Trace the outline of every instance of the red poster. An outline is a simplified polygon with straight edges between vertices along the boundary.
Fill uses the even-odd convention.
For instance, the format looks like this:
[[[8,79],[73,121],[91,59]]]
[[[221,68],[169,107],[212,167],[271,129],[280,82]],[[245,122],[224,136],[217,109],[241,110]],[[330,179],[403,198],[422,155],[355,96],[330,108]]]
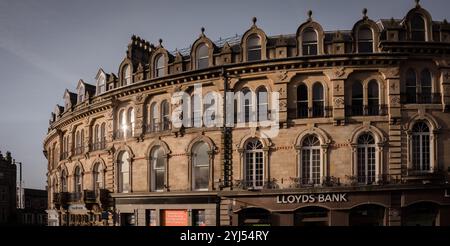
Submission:
[[[163,222],[162,225],[167,226],[188,226],[188,221],[187,210],[163,210],[162,213]]]

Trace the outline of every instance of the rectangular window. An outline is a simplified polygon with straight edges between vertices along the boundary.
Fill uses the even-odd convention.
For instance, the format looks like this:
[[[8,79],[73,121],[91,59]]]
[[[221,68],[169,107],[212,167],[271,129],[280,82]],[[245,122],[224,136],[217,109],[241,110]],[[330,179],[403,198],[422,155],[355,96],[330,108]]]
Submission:
[[[161,217],[160,215],[161,221],[161,225],[164,226],[188,226],[188,217],[187,210],[161,210]]]

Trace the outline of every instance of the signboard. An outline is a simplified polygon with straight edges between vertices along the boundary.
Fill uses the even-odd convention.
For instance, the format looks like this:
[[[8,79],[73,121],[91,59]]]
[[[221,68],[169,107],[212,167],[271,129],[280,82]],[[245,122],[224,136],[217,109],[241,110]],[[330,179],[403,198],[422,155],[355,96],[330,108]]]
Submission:
[[[283,204],[304,203],[323,203],[332,202],[330,203],[337,202],[347,202],[348,200],[347,193],[326,193],[322,194],[318,193],[320,194],[308,194],[286,195],[278,195],[275,201],[279,204]]]
[[[188,226],[188,217],[187,210],[162,210],[162,214],[161,215],[162,221],[161,225],[166,226]]]
[[[69,209],[68,207],[69,212],[80,211],[82,211],[87,210],[84,204],[73,204],[69,205]]]

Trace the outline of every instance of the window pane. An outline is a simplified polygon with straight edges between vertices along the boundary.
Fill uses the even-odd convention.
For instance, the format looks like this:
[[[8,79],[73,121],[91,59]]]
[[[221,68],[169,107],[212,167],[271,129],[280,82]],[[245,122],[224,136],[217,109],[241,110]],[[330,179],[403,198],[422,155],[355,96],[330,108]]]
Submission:
[[[195,175],[194,180],[195,180],[194,189],[208,189],[209,171],[209,167],[207,166],[205,167],[195,167],[194,174]]]
[[[209,66],[208,58],[208,47],[204,44],[202,44],[198,46],[196,53],[197,63],[197,69],[201,69],[206,68]]]
[[[156,170],[155,173],[155,190],[163,190],[164,188],[164,178],[165,174],[164,170]]]

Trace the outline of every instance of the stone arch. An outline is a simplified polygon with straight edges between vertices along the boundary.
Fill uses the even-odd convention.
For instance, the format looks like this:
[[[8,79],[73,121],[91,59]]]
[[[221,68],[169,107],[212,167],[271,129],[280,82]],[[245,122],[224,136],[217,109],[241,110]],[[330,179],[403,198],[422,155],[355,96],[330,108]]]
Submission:
[[[213,140],[207,136],[201,135],[197,135],[199,136],[194,137],[189,143],[186,148],[185,151],[187,154],[192,154],[192,149],[195,145],[197,143],[202,141],[206,143],[209,147],[209,150],[214,152],[215,153],[217,149],[217,148]]]
[[[124,85],[123,68],[127,65],[129,65],[131,69],[131,83],[133,83],[133,77],[134,69],[133,64],[130,58],[126,57],[121,63],[119,66],[118,76],[119,80],[120,87]]]
[[[411,20],[414,15],[417,14],[421,15],[424,19],[425,25],[425,41],[433,41],[432,28],[432,17],[431,15],[426,9],[422,8],[420,4],[417,4],[416,6],[407,13],[404,19],[403,25],[405,25],[406,29],[407,29],[409,38],[411,38]]]
[[[215,66],[214,65],[214,57],[213,55],[216,48],[215,44],[204,34],[204,29],[202,29],[202,32],[199,38],[192,44],[191,53],[191,70],[196,70],[197,66],[196,61],[197,61],[196,52],[199,45],[204,43],[207,45],[208,49],[208,61],[209,67]]]
[[[162,147],[166,155],[168,155],[172,152],[171,151],[167,143],[159,139],[152,141],[151,143],[147,148],[147,150],[145,154],[146,159],[150,159],[150,154],[154,147],[158,146]]]
[[[440,130],[441,128],[440,124],[437,121],[433,116],[427,113],[421,112],[420,112],[411,117],[410,120],[406,123],[405,128],[407,131],[411,131],[414,125],[419,121],[424,121],[430,126],[430,130],[433,132],[436,132]]]
[[[296,34],[297,53],[297,57],[298,56],[304,55],[302,53],[302,35],[305,30],[309,28],[313,29],[316,32],[317,36],[317,54],[319,55],[323,55],[325,54],[324,47],[324,37],[325,39],[324,32],[322,26],[311,18],[309,18],[309,19],[298,27]]]
[[[251,28],[246,31],[243,35],[241,41],[241,61],[244,62],[248,61],[247,52],[247,40],[251,35],[255,34],[259,36],[261,43],[261,60],[265,60],[268,58],[267,55],[266,44],[267,46],[267,37],[264,31],[258,27],[257,27],[256,23],[256,19],[254,19],[254,23],[251,27]]]
[[[362,19],[355,23],[352,29],[353,43],[353,52],[356,53],[358,52],[358,44],[359,30],[362,28],[367,27],[372,30],[373,50],[374,54],[377,50],[379,45],[380,35],[380,30],[377,24],[366,16],[365,15]]]
[[[319,139],[321,143],[321,145],[326,145],[328,146],[331,142],[332,141],[328,134],[323,130],[319,128],[315,127],[312,127],[299,133],[295,138],[293,145],[296,146],[301,146],[302,143],[305,138],[310,135],[316,135]]]
[[[135,156],[131,148],[126,144],[122,144],[117,147],[117,148],[114,152],[113,159],[113,163],[117,164],[117,161],[120,154],[125,151],[128,152],[130,159],[133,160]]]
[[[169,74],[169,64],[171,56],[167,50],[161,45],[160,45],[151,56],[150,61],[150,70],[151,78],[156,78],[156,70],[155,72],[156,58],[157,58],[161,55],[164,56],[165,61],[164,64],[164,74],[167,75]]]
[[[102,166],[102,170],[106,170],[107,166],[104,160],[102,159],[104,158],[98,157],[97,158],[96,157],[92,163],[91,168],[90,166],[90,171],[93,172],[94,170],[95,165],[98,163]]]
[[[384,144],[387,140],[384,133],[378,128],[374,126],[370,125],[363,125],[354,129],[351,136],[348,140],[349,144],[354,145],[352,144],[357,144],[357,143],[359,136],[365,133],[372,133],[375,138],[376,143],[380,144]]]

